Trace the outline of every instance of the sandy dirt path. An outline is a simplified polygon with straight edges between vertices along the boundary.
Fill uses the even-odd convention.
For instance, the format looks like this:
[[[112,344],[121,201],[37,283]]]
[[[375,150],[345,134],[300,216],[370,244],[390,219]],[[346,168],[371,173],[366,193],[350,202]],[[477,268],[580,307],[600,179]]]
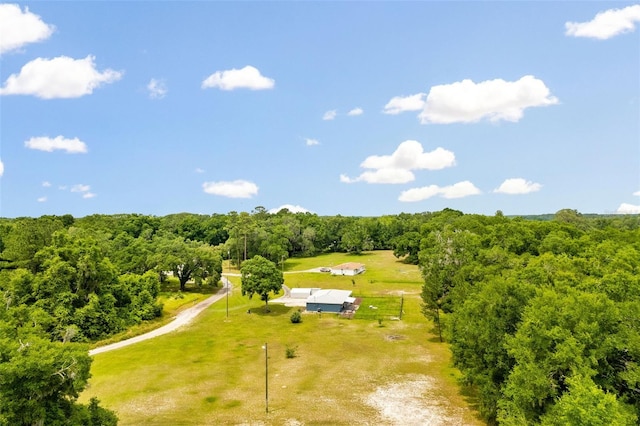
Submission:
[[[190,308],[186,309],[178,314],[173,321],[159,328],[147,333],[125,340],[96,348],[89,351],[90,356],[117,349],[146,340],[171,332],[191,322],[195,317],[212,304],[225,297],[228,291],[231,291],[231,283],[225,277],[221,277],[224,286],[215,294]]]

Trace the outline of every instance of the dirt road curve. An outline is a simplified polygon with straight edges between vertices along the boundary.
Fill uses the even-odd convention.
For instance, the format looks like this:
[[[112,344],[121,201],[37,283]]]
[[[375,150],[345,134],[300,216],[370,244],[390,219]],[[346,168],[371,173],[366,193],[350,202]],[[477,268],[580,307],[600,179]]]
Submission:
[[[212,304],[221,299],[226,295],[227,291],[231,291],[231,283],[224,277],[222,277],[223,287],[215,294],[201,302],[179,313],[173,321],[159,328],[147,333],[125,340],[90,350],[88,355],[93,355],[117,349],[171,332],[186,324],[190,323],[197,315]]]

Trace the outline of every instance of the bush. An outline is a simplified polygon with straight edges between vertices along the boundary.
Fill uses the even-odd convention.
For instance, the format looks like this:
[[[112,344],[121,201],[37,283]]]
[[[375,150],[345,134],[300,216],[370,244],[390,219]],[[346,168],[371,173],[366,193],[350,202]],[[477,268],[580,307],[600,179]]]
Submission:
[[[299,310],[294,312],[293,312],[290,317],[291,324],[292,323],[296,324],[302,322],[302,316]]]
[[[289,359],[295,358],[297,356],[296,351],[297,353],[297,346],[291,347],[292,346],[287,346],[286,351],[286,358]]]

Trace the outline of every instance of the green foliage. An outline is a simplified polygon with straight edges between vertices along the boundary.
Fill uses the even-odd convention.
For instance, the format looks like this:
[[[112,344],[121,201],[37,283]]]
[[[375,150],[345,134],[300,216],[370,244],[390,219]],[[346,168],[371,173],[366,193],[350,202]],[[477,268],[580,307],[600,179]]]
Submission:
[[[167,237],[163,236],[154,239],[154,262],[158,271],[171,271],[175,277],[177,277],[180,283],[180,290],[184,291],[188,282],[193,279],[195,284],[199,286],[203,284],[215,285],[219,282],[222,271],[222,258],[218,250],[211,247],[207,244],[194,241],[186,241],[180,237]]]
[[[342,235],[340,245],[342,249],[349,253],[359,254],[365,251],[373,250],[373,242],[366,227],[362,223],[354,222],[347,227]]]
[[[282,271],[272,262],[262,256],[256,255],[251,259],[244,262],[241,269],[242,295],[248,295],[250,299],[254,294],[258,294],[265,303],[265,311],[268,311],[268,307],[269,293],[273,292],[278,293],[282,288],[284,280]]]
[[[410,231],[396,237],[391,241],[394,248],[393,254],[398,258],[405,257],[405,263],[417,264],[419,260],[418,254],[419,254],[422,236],[418,231]]]
[[[632,424],[640,412],[640,395],[637,390],[640,383],[640,286],[639,223],[625,218],[587,218],[572,210],[561,210],[551,222],[537,222],[497,215],[493,218],[441,213],[421,229],[420,264],[424,280],[422,295],[424,315],[434,320],[450,343],[455,365],[464,373],[464,381],[477,389],[480,412],[491,422],[510,425],[531,424],[598,424],[597,417],[611,424]]]
[[[290,319],[291,323],[296,324],[301,323],[302,321],[302,316],[299,310],[295,311],[291,314]]]
[[[76,403],[79,393],[86,387],[91,361],[86,346],[73,343],[50,342],[47,339],[22,329],[14,330],[1,328],[0,336],[0,422],[9,425],[30,425],[34,424],[57,425],[114,425],[118,422],[115,414],[98,406],[98,400],[92,402],[89,407]]]
[[[297,355],[297,346],[287,346],[285,351],[285,355],[287,359],[291,359],[296,357]]]
[[[590,378],[579,375],[574,375],[566,379],[567,390],[557,402],[541,418],[541,426],[587,425],[596,426],[629,426],[636,425],[638,419],[631,409],[618,401],[615,395],[603,392]]]

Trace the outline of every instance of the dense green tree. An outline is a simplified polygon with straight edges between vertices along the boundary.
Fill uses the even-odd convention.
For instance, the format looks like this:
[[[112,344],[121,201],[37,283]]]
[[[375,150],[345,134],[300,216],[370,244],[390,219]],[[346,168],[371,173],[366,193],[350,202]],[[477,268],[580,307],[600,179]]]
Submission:
[[[421,241],[422,237],[420,233],[416,231],[409,231],[392,239],[392,243],[394,256],[398,258],[404,258],[405,263],[417,264],[419,260],[419,253],[421,245]]]
[[[4,260],[12,267],[23,267],[35,272],[39,265],[38,260],[34,257],[38,251],[48,246],[51,242],[53,233],[64,228],[63,221],[55,217],[43,217],[38,219],[28,218],[21,218],[14,221],[8,233],[3,239],[4,250],[1,257]]]
[[[567,390],[562,396],[541,418],[541,426],[550,426],[580,425],[601,426],[629,426],[636,425],[638,419],[632,409],[619,401],[614,394],[606,393],[595,384],[590,378],[577,374],[566,378]]]
[[[0,424],[9,425],[114,425],[118,422],[114,414],[98,406],[96,399],[88,408],[77,403],[78,395],[86,386],[90,373],[91,360],[86,346],[73,343],[51,342],[34,334],[10,333],[6,330],[0,332]]]
[[[542,290],[539,296],[535,297],[525,309],[520,326],[512,337],[507,337],[506,346],[515,363],[504,387],[504,399],[500,402],[499,419],[503,424],[514,424],[523,420],[527,423],[540,421],[540,417],[567,391],[567,378],[574,374],[581,374],[589,378],[596,376],[600,363],[616,346],[616,338],[620,325],[619,312],[612,301],[602,295],[580,292],[569,287],[560,290],[550,289]]]
[[[242,294],[251,297],[255,294],[259,295],[261,299],[265,302],[265,311],[268,311],[268,306],[269,294],[272,292],[277,293],[281,290],[284,283],[283,273],[276,265],[276,264],[261,256],[257,255],[251,259],[244,262],[241,268]]]
[[[374,247],[372,238],[369,234],[366,226],[359,220],[357,219],[345,228],[340,241],[340,247],[345,251],[349,253],[359,254],[365,251],[373,250]]]
[[[484,417],[493,422],[497,414],[497,404],[501,397],[501,390],[514,364],[513,358],[508,352],[505,346],[506,338],[514,335],[521,320],[522,314],[529,301],[535,295],[535,286],[520,283],[517,279],[497,277],[478,285],[479,290],[467,298],[451,315],[448,327],[454,363],[464,373],[466,382],[479,388],[479,408]]]
[[[423,312],[426,316],[434,319],[442,341],[442,327],[440,313],[443,309],[446,313],[452,310],[450,299],[452,289],[464,281],[464,267],[470,264],[476,255],[479,248],[479,240],[477,236],[469,231],[454,229],[448,226],[441,231],[437,230],[430,233],[423,242],[423,248],[420,253],[420,265],[424,281],[422,289]]]
[[[215,285],[219,282],[222,271],[222,258],[219,251],[204,243],[193,241],[186,241],[179,237],[159,237],[155,243],[155,251],[154,258],[158,268],[162,271],[171,271],[175,277],[179,280],[181,292],[185,290],[187,282],[194,280],[197,286],[205,283],[211,285]]]

